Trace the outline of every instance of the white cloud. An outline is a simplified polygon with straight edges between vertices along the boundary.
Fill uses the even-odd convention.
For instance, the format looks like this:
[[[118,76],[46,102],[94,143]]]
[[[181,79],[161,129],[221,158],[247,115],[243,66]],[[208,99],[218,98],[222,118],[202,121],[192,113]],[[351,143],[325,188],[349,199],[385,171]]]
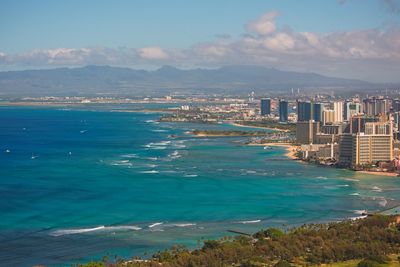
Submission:
[[[259,19],[252,21],[247,24],[246,25],[246,30],[251,33],[255,33],[261,35],[267,35],[272,33],[276,31],[275,19],[278,15],[277,11],[273,11],[263,14]]]
[[[93,64],[104,65],[103,64],[135,67],[163,63],[181,66],[195,66],[212,67],[233,64],[255,64],[300,71],[312,71],[335,76],[354,77],[378,80],[384,78],[390,77],[394,80],[399,80],[398,75],[400,71],[400,28],[394,27],[386,30],[372,29],[327,33],[303,32],[297,32],[276,27],[274,20],[278,14],[277,12],[268,12],[256,20],[245,25],[248,31],[255,34],[246,34],[237,38],[218,38],[214,41],[205,43],[198,43],[186,49],[170,49],[166,50],[159,46],[150,46],[137,49],[128,47],[116,48],[96,47],[74,48],[38,49],[23,53],[13,54],[0,53],[0,67],[15,66],[72,66]]]
[[[157,46],[152,46],[150,47],[145,47],[138,50],[138,52],[141,58],[145,59],[154,60],[160,60],[167,59],[168,57],[168,55],[161,47]]]
[[[272,50],[277,51],[284,51],[289,50],[294,48],[295,44],[295,40],[289,35],[285,33],[278,33],[272,37],[269,37],[264,40],[263,43],[266,47]]]

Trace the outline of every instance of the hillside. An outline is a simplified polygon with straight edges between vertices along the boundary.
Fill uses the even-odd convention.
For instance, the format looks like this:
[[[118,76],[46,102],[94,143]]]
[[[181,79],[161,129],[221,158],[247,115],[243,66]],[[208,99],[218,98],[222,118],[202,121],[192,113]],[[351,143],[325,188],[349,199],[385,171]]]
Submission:
[[[364,81],[328,77],[313,73],[292,72],[257,66],[227,66],[216,69],[199,69],[183,70],[170,66],[164,66],[154,71],[138,70],[127,68],[104,66],[87,66],[78,68],[63,68],[40,70],[32,70],[0,72],[0,95],[11,96],[71,95],[92,95],[99,94],[128,95],[134,94],[142,96],[174,91],[190,93],[203,92],[224,92],[235,93],[240,92],[278,90],[294,88],[334,88],[338,87],[353,88],[364,88],[374,86]]]

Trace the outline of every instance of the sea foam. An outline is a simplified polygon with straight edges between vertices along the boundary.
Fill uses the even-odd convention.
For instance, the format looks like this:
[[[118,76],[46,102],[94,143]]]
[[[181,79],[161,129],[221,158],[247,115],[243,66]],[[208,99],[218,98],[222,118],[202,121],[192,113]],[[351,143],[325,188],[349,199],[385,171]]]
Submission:
[[[159,226],[163,224],[163,222],[157,222],[152,224],[151,224],[147,227],[149,228],[153,228],[157,226]]]
[[[240,221],[237,223],[244,224],[252,224],[261,222],[261,220],[259,219],[255,220],[250,220],[244,221]]]
[[[93,232],[98,231],[128,231],[133,230],[138,231],[136,230],[141,230],[141,228],[137,226],[123,225],[119,226],[100,226],[91,228],[87,228],[67,229],[57,230],[50,233],[51,236],[55,236],[55,237],[59,236],[75,234],[81,234]]]
[[[382,189],[376,186],[374,186],[374,188],[373,186],[371,190],[375,192],[382,192]]]

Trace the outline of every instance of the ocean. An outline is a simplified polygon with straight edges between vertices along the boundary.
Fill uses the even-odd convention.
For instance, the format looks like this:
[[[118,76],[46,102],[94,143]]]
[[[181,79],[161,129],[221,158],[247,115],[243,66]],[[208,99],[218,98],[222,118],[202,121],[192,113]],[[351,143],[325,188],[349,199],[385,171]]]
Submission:
[[[104,105],[68,108],[0,107],[0,266],[62,265],[108,258],[138,256],[145,257],[176,244],[194,248],[200,247],[203,240],[232,235],[227,229],[250,233],[273,226],[285,229],[305,223],[335,221],[360,216],[361,212],[382,210],[400,202],[400,178],[360,174],[347,170],[320,167],[287,159],[284,148],[267,149],[243,145],[245,137],[199,138],[186,133],[193,129],[236,129],[229,125],[209,125],[185,123],[157,123],[160,114],[118,111],[147,108],[155,105]]]

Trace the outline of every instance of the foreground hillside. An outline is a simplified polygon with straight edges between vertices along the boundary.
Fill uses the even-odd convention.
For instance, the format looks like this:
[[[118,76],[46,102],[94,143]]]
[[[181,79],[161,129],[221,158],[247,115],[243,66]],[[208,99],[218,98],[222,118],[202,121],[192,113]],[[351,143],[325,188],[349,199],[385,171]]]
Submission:
[[[216,241],[211,240],[205,241],[202,248],[191,251],[182,247],[175,247],[169,250],[157,253],[149,260],[134,259],[130,260],[119,260],[111,261],[105,258],[103,262],[93,262],[82,266],[88,267],[101,266],[127,266],[131,267],[142,266],[239,266],[247,267],[254,266],[316,266],[320,265],[331,266],[400,266],[400,216],[391,216],[375,215],[363,219],[325,224],[314,224],[306,225],[283,232],[279,229],[271,228],[259,232],[250,237],[239,236],[234,238],[227,238]]]

